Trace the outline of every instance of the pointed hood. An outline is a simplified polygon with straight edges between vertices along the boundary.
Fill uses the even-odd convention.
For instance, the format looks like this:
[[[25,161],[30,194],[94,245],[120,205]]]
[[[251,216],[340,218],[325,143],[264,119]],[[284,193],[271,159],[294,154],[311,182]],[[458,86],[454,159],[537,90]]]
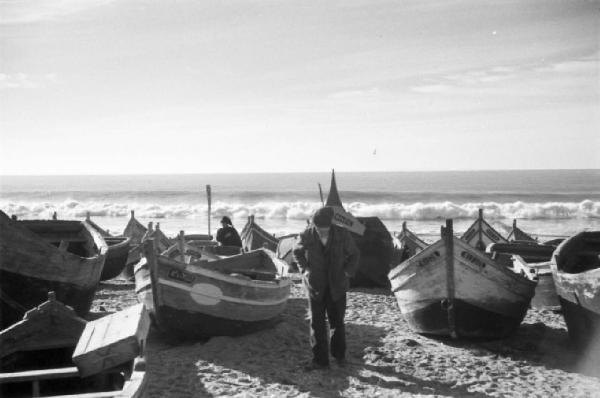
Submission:
[[[343,209],[343,207],[337,188],[335,177],[335,172],[332,168],[332,173],[330,189],[327,199],[326,204],[326,206],[339,207]]]

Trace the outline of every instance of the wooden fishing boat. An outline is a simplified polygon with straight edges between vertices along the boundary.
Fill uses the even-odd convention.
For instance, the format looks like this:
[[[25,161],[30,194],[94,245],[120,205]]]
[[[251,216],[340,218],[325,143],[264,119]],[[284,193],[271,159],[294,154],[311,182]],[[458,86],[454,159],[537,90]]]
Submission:
[[[119,275],[124,269],[127,263],[127,259],[129,254],[131,238],[123,236],[111,236],[108,231],[103,229],[90,218],[90,213],[88,212],[86,216],[86,222],[102,236],[107,244],[108,248],[104,265],[100,279],[102,281],[111,279]]]
[[[104,267],[100,279],[101,281],[108,280],[116,277],[122,273],[126,266],[129,255],[131,238],[114,236],[103,237],[108,246],[108,249]]]
[[[394,243],[394,257],[392,261],[392,265],[397,265],[421,251],[425,249],[428,245],[427,243],[420,238],[414,233],[408,229],[406,222],[404,221],[402,225],[402,230],[394,235],[393,239]]]
[[[600,231],[591,231],[589,232],[581,232],[565,240],[559,245],[554,253],[550,262],[557,294],[559,298],[570,337],[584,348],[593,343],[595,350],[600,350],[600,342],[599,338],[600,328]]]
[[[483,219],[483,209],[479,209],[478,219],[468,228],[462,236],[461,239],[465,241],[470,245],[482,251],[485,251],[488,245],[494,243],[508,243],[508,240],[506,239],[488,223]]]
[[[136,344],[139,338],[146,339],[147,327],[136,330],[139,336],[123,336],[122,331],[128,331],[127,323],[133,327],[139,326],[123,320],[137,321],[143,326],[140,308],[132,308],[140,317],[131,319],[132,312],[128,310],[110,315],[93,322],[88,322],[77,316],[73,309],[57,301],[51,292],[47,301],[28,311],[21,321],[0,332],[0,397],[49,396],[100,398],[108,397],[133,398],[142,396],[147,380],[143,355],[143,341],[140,346]],[[104,326],[113,326],[109,333],[105,330],[94,333],[99,323]],[[119,325],[118,331],[113,327],[116,321]]]
[[[232,256],[209,256],[186,245],[183,239],[179,242],[178,251],[170,251],[167,255],[157,254],[153,239],[144,242],[144,251],[145,257],[135,268],[136,291],[139,301],[145,304],[159,329],[168,335],[184,338],[198,339],[218,335],[238,335],[254,331],[272,325],[284,309],[290,293],[291,280],[284,276],[288,265],[276,258],[272,252],[262,249]]]
[[[523,274],[529,273],[533,278],[538,280],[534,296],[531,302],[531,306],[534,308],[550,310],[556,310],[560,309],[560,302],[556,290],[550,266],[550,261],[538,262],[527,262],[522,256],[516,255],[511,256],[512,266],[515,272],[519,272]]]
[[[130,238],[130,248],[126,262],[126,266],[122,274],[126,277],[133,277],[133,266],[142,258],[142,250],[141,243],[143,238],[149,230],[136,219],[134,210],[131,210],[130,214],[130,218],[122,234],[122,236]]]
[[[299,234],[290,234],[280,237],[279,240],[276,252],[276,256],[280,259],[288,264],[289,268],[288,267],[289,272],[298,272],[298,268],[297,264],[294,260],[292,251],[296,243],[298,242]]]
[[[21,319],[24,313],[42,302],[46,299],[48,291],[55,291],[58,299],[68,305],[72,306],[79,315],[83,316],[89,311],[102,271],[107,251],[106,241],[84,221],[48,220],[26,220],[18,221],[9,218],[4,212],[0,211],[0,278],[1,324],[5,327]]]
[[[532,242],[537,242],[537,240],[533,238],[533,237],[526,233],[518,227],[517,226],[517,220],[513,218],[513,223],[511,231],[509,233],[506,238],[509,242],[518,241],[523,242],[521,241]]]
[[[241,231],[240,236],[244,251],[249,251],[264,248],[268,249],[274,252],[276,251],[279,239],[267,232],[258,225],[256,224],[254,215],[248,216],[248,221]]]
[[[442,228],[442,239],[426,248],[393,269],[389,274],[392,288],[402,312],[410,327],[418,333],[438,335],[449,335],[453,337],[477,337],[494,338],[506,336],[511,333],[518,327],[525,315],[537,284],[531,278],[519,274],[496,262],[464,241],[453,236],[452,220],[447,220],[446,228]]]
[[[560,308],[560,304],[556,292],[549,261],[556,247],[528,240],[516,240],[509,243],[500,243],[490,244],[486,250],[497,262],[513,269],[513,271],[530,275],[538,280],[534,296],[531,302],[532,307],[541,309],[556,310]]]
[[[362,228],[362,233],[357,233],[351,230],[351,234],[360,252],[360,256],[358,268],[354,276],[350,281],[352,286],[373,287],[380,287],[389,288],[389,281],[387,277],[391,267],[394,251],[392,236],[383,223],[378,217],[355,217],[355,219]],[[335,209],[341,209],[341,213],[346,213],[339,195],[334,171],[332,171],[330,187],[327,199],[326,205]]]

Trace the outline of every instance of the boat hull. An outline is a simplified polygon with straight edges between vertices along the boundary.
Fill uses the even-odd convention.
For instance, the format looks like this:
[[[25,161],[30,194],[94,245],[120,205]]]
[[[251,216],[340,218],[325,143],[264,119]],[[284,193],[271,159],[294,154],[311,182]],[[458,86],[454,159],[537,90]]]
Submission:
[[[512,334],[519,326],[524,317],[519,313],[511,316],[493,312],[459,299],[454,299],[454,313],[457,335],[463,337],[475,337],[498,338]],[[419,308],[403,314],[411,329],[420,334],[447,335],[451,333],[448,317],[448,301],[445,297],[424,302]]]
[[[600,348],[600,231],[583,232],[567,239],[560,244],[554,253],[550,262],[557,294],[559,298],[569,335],[574,342],[582,347],[588,347],[592,344],[596,350]]]
[[[391,285],[403,315],[413,330],[419,333],[463,337],[497,338],[505,336],[513,332],[524,318],[536,286],[534,282],[499,265],[482,253],[460,240],[453,238],[453,245],[451,254],[442,239],[406,261],[390,272]],[[452,262],[451,273],[446,263],[450,257]]]
[[[163,256],[153,255],[145,246],[146,262],[140,262],[136,267],[136,290],[139,300],[145,303],[152,302],[149,306],[153,318],[160,330],[167,334],[186,339],[198,339],[220,335],[239,335],[256,331],[274,324],[285,308],[292,284],[289,279],[265,280],[257,280],[234,273],[229,274],[217,271],[219,261],[207,262],[214,268],[208,269],[193,265],[186,265]],[[248,253],[235,256],[242,259]]]
[[[108,280],[116,277],[123,271],[127,263],[130,247],[130,238],[120,238],[104,237],[108,245],[109,245],[103,269],[101,274],[100,281]]]

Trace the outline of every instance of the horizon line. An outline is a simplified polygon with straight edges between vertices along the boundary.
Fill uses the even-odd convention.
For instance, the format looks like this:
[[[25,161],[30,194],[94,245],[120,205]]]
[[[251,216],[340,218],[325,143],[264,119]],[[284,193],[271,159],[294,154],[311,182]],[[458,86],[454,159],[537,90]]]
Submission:
[[[455,172],[500,172],[555,171],[600,171],[600,168],[558,168],[554,169],[544,168],[534,168],[522,169],[514,168],[512,169],[439,169],[391,170],[348,171],[341,171],[334,169],[330,171],[286,171],[278,172],[256,171],[218,172],[190,172],[174,173],[170,172],[164,173],[156,172],[144,173],[92,173],[70,174],[65,173],[47,174],[0,174],[0,178],[9,177],[75,177],[98,176],[155,176],[208,175],[251,175],[262,174],[266,175],[295,174],[317,174],[319,173],[328,174],[332,171],[341,174],[363,173],[367,174],[384,173],[432,173]]]

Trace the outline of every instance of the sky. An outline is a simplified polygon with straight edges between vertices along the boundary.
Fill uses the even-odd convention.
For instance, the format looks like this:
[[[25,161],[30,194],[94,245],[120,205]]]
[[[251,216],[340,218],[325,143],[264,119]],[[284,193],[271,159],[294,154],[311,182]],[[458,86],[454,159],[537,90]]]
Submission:
[[[0,175],[258,172],[346,171],[468,170],[477,169],[567,169],[600,168],[600,1],[528,0],[487,1],[483,0],[403,1],[366,0],[320,1],[233,0],[173,1],[130,0],[0,0]]]

